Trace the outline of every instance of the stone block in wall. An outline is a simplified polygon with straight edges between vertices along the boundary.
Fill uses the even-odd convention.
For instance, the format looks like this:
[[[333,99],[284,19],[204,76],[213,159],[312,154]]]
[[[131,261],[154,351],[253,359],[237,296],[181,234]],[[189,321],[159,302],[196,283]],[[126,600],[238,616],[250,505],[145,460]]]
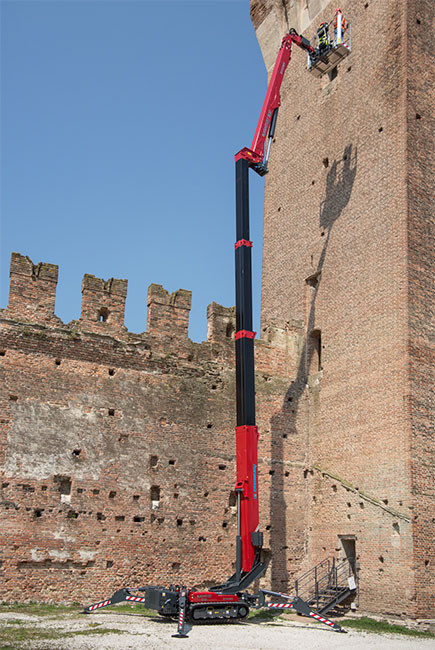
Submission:
[[[212,343],[217,342],[222,342],[226,340],[233,340],[234,336],[236,323],[235,318],[235,307],[224,307],[213,301],[207,308],[207,320],[208,324],[207,329],[207,341]]]
[[[12,317],[33,322],[44,322],[55,319],[54,313],[57,283],[58,279],[58,265],[45,263],[33,264],[29,257],[13,252],[11,256],[10,271],[10,288],[8,309]]]
[[[85,274],[82,283],[82,304],[80,322],[86,324],[87,327],[100,333],[108,329],[124,328],[124,324],[125,302],[126,301],[128,280],[112,278],[106,281],[89,274]]]
[[[179,289],[171,294],[160,285],[156,284],[151,284],[148,289],[147,304],[147,330],[151,335],[172,338],[187,338],[188,334],[189,318],[189,314],[191,307],[192,292],[184,289]]]

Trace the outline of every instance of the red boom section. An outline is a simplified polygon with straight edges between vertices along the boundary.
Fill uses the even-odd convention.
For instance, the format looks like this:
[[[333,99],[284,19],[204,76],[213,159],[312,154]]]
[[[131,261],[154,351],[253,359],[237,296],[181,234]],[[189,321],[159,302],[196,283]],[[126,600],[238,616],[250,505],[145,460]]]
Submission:
[[[255,549],[251,540],[251,533],[257,531],[259,526],[258,483],[258,461],[257,457],[258,439],[258,430],[256,426],[243,425],[236,427],[237,473],[236,491],[241,494],[240,513],[240,533],[243,551],[242,558],[242,570],[248,572],[252,567],[255,557]]]
[[[285,35],[282,41],[268,86],[265,98],[252,143],[251,149],[244,148],[235,156],[236,162],[240,156],[253,163],[258,163],[263,160],[265,151],[265,142],[274,112],[281,104],[280,90],[285,72],[291,58],[291,47],[293,43],[309,52],[315,53],[315,50],[304,37],[300,36],[295,32],[291,32]]]

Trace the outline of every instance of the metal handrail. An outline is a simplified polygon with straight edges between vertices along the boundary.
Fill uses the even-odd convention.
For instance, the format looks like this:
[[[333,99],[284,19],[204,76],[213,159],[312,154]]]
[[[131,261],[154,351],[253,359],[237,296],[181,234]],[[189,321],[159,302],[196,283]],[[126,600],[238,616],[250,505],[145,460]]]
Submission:
[[[334,558],[327,558],[314,566],[295,581],[295,592],[297,596],[310,603],[318,608],[320,599],[327,589],[331,589],[335,591],[347,587],[347,578],[352,575],[356,577],[355,566],[355,558],[348,558],[338,561]]]

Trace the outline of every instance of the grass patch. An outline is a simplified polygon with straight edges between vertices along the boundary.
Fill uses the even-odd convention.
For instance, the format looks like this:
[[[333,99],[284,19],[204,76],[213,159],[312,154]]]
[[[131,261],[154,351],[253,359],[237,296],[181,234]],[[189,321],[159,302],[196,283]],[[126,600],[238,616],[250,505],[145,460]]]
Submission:
[[[10,613],[10,612],[30,615],[45,616],[61,616],[66,614],[73,615],[78,615],[81,611],[81,606],[77,603],[70,605],[49,604],[29,602],[31,603],[22,603],[0,604],[0,613]]]
[[[367,617],[362,617],[358,619],[340,621],[340,625],[343,627],[369,632],[381,634],[385,633],[392,634],[397,634],[418,637],[435,638],[435,634],[430,632],[412,629],[401,625],[391,624],[385,621],[380,621]]]
[[[252,622],[271,621],[280,618],[282,612],[278,610],[274,610],[270,608],[266,609],[262,609],[251,611],[248,616],[248,621]]]
[[[94,628],[82,630],[66,632],[59,630],[52,629],[48,630],[32,625],[27,624],[25,627],[22,623],[20,626],[15,625],[6,625],[0,627],[0,650],[8,648],[22,648],[22,644],[33,641],[58,640],[79,636],[85,636],[111,634],[124,634],[125,632],[121,630],[103,627],[96,629]]]

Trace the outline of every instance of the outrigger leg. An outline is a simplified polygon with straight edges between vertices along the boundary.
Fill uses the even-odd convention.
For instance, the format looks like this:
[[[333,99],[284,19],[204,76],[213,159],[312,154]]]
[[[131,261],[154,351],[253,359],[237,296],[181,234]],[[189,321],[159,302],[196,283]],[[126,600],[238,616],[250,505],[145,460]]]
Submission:
[[[265,590],[261,590],[263,594],[286,599],[292,601],[287,603],[264,603],[268,608],[277,609],[293,609],[300,614],[314,619],[325,624],[334,631],[342,633],[348,633],[339,624],[313,611],[306,602],[298,597],[294,597],[286,594]]]

